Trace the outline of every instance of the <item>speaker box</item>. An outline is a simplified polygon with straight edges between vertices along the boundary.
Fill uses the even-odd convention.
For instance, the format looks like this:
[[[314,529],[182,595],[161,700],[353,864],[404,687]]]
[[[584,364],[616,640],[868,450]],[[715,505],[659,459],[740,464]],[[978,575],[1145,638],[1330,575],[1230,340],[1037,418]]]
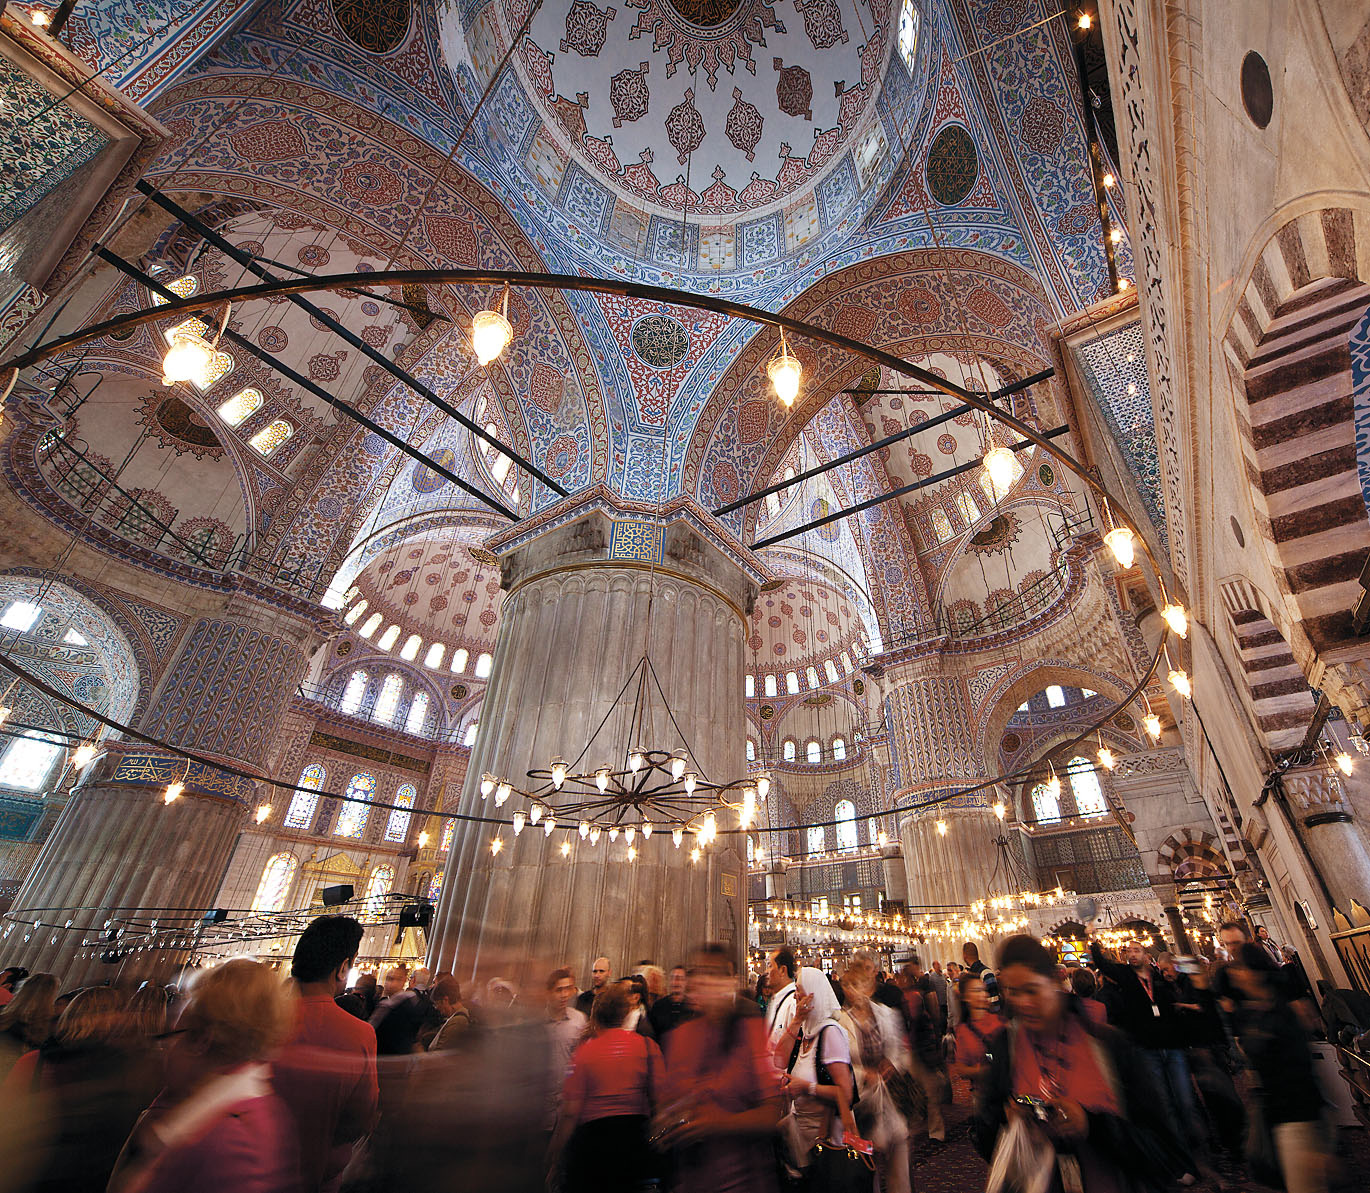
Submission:
[[[407,904],[400,909],[399,926],[401,930],[412,927],[427,930],[431,922],[433,910],[433,905],[428,903],[418,905]]]
[[[202,919],[203,926],[209,926],[224,922],[228,917],[228,913],[227,909],[219,908],[214,908],[205,913]]]
[[[352,899],[354,894],[354,887],[350,884],[339,884],[339,885],[324,887],[321,893],[324,906],[337,906],[345,903]]]

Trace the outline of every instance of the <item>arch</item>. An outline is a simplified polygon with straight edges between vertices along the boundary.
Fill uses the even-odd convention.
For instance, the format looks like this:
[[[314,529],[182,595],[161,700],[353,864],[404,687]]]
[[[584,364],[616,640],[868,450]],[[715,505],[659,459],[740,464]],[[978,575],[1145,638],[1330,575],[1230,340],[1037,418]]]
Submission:
[[[397,790],[390,802],[398,806],[391,810],[383,838],[389,842],[403,842],[407,839],[412,813],[408,810],[414,807],[417,797],[416,788],[411,784],[405,783]]]
[[[377,922],[382,918],[385,898],[392,890],[395,879],[395,870],[389,863],[376,865],[369,878],[363,900],[363,919],[368,922]]]
[[[986,757],[992,757],[998,750],[1009,723],[1022,703],[1051,684],[1090,690],[1103,695],[1115,703],[1132,688],[1133,684],[1112,673],[1086,666],[1067,659],[1050,657],[1027,660],[1010,668],[996,682],[984,700],[981,708],[990,710],[979,717],[980,741]]]
[[[320,763],[312,763],[305,766],[297,782],[297,786],[308,790],[297,791],[293,794],[284,823],[287,828],[308,829],[312,825],[319,797],[317,793],[323,788],[326,781],[326,770]]]
[[[1261,609],[1251,607],[1235,609],[1228,607],[1230,635],[1241,667],[1245,701],[1253,725],[1272,756],[1296,748],[1301,744],[1314,713],[1316,699],[1287,641],[1273,622]]]
[[[274,913],[284,909],[298,865],[298,858],[291,852],[281,852],[269,858],[263,870],[250,910],[255,913]]]
[[[352,775],[339,810],[334,830],[336,836],[359,840],[364,833],[370,809],[368,804],[357,802],[358,800],[374,798],[377,784],[375,775],[363,772]]]
[[[833,818],[835,822],[836,844],[839,851],[854,851],[859,847],[855,805],[850,799],[842,799],[834,807]]]

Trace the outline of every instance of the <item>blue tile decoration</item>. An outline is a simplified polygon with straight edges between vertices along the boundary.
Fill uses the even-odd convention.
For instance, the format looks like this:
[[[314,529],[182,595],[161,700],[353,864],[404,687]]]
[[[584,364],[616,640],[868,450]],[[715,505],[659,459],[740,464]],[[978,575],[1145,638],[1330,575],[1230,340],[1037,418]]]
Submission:
[[[781,256],[784,246],[784,234],[781,213],[777,211],[764,217],[739,224],[736,231],[736,247],[740,263],[744,268],[771,263]]]
[[[634,520],[613,520],[610,547],[610,558],[652,563],[660,563],[662,559],[662,529],[661,524]]]
[[[613,209],[613,199],[608,190],[593,180],[589,174],[575,162],[571,160],[563,177],[556,201],[572,218],[582,223],[586,231],[596,234],[602,234],[607,230],[609,219]]]
[[[1353,330],[1349,343],[1353,394],[1355,441],[1358,476],[1364,502],[1370,512],[1370,308]]]
[[[844,217],[852,212],[861,194],[854,163],[849,151],[838,166],[817,187],[816,192],[821,226],[826,229],[841,221]]]
[[[648,226],[648,254],[651,260],[668,268],[683,269],[694,269],[697,265],[699,254],[699,225],[687,223],[683,229],[680,220],[653,216]]]

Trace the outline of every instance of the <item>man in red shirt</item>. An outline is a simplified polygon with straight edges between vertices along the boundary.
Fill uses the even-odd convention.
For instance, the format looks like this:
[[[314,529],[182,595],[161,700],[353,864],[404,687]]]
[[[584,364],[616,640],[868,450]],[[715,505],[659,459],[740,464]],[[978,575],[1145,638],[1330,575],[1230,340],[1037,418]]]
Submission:
[[[352,1154],[353,1144],[373,1128],[377,1115],[378,1097],[375,1032],[371,1026],[340,1009],[333,1000],[343,989],[364,932],[359,922],[348,916],[329,915],[316,918],[301,935],[291,965],[299,993],[296,1026],[274,1065],[275,1091],[291,1110],[298,1134],[302,1193],[334,1193]]]

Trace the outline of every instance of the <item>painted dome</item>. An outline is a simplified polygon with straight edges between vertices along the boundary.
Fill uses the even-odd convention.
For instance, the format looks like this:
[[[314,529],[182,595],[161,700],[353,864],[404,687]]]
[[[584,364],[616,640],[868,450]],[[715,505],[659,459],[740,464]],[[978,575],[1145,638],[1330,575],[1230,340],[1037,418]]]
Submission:
[[[880,102],[887,71],[899,70],[905,93],[916,56],[917,10],[908,5],[913,28],[899,45],[902,4],[869,0],[853,9],[827,0],[621,0],[619,5],[573,0],[568,5],[541,7],[510,60],[508,80],[517,80],[518,95],[502,80],[487,100],[508,152],[548,206],[574,222],[584,241],[602,244],[616,255],[686,272],[725,273],[773,266],[831,230],[852,230],[889,175],[894,159]],[[519,0],[497,0],[470,18],[458,45],[450,27],[444,41],[454,68],[465,66],[480,78],[499,61],[528,10]]]

